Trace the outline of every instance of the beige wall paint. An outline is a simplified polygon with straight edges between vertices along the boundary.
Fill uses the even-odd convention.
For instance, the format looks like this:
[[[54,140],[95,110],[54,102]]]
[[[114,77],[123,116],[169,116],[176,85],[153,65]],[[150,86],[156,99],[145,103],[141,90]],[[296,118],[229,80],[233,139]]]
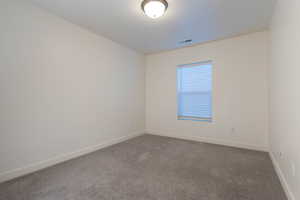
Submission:
[[[278,0],[274,14],[273,21],[271,27],[271,54],[270,77],[270,142],[271,150],[280,167],[280,169],[289,189],[290,199],[300,199],[300,115],[300,89],[299,91],[300,80],[299,76],[300,72],[299,62],[300,44],[300,28],[299,24],[300,14],[300,0]]]
[[[6,0],[8,1],[0,1],[0,67],[0,135],[0,176],[9,171],[33,165],[46,160],[78,151],[84,148],[100,144],[135,133],[144,132],[144,56],[134,51],[102,37],[98,36],[22,1]]]
[[[0,93],[1,97],[0,102],[0,178],[9,172],[76,152],[134,134],[144,132],[145,84],[144,55],[87,31],[22,1],[0,1]],[[146,131],[151,133],[231,145],[257,149],[268,149],[268,108],[270,108],[270,141],[271,150],[289,189],[291,199],[300,199],[299,188],[300,183],[299,168],[300,164],[299,149],[299,117],[296,112],[300,98],[298,91],[298,70],[297,66],[300,42],[298,21],[299,17],[300,3],[295,0],[278,0],[271,28],[271,62],[268,74],[268,32],[259,32],[229,39],[217,41],[195,46],[146,56]],[[176,82],[176,65],[208,60],[213,60],[213,122],[177,121]],[[268,76],[270,80],[270,107],[268,103]]]
[[[146,57],[146,129],[149,133],[201,140],[217,143],[239,146],[257,149],[267,149],[268,145],[267,137],[268,131],[268,95],[267,76],[268,54],[268,32],[258,32],[256,33],[247,35],[219,41],[212,42],[187,48],[150,55]],[[213,60],[213,123],[203,122],[187,121],[177,120],[176,83],[176,65],[196,62]]]

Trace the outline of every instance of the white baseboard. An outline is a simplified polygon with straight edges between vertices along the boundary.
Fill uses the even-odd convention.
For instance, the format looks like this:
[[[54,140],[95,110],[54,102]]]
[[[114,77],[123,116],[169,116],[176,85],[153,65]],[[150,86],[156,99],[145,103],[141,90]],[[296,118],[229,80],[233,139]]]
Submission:
[[[296,200],[296,199],[290,188],[282,171],[279,164],[276,159],[273,153],[271,152],[269,152],[270,156],[276,172],[282,185],[287,196],[288,200]]]
[[[141,132],[136,132],[126,136],[124,136],[104,142],[100,144],[84,148],[74,152],[61,155],[39,162],[28,165],[24,167],[12,170],[2,173],[0,173],[0,183],[28,174],[35,172],[40,170],[60,163],[80,156],[93,152],[112,145],[125,141],[130,139],[144,134],[144,131],[139,131]]]
[[[186,136],[163,133],[157,131],[148,130],[144,131],[136,132],[132,134],[107,141],[102,143],[98,145],[91,146],[74,152],[62,155],[43,161],[29,165],[25,166],[26,167],[16,169],[2,173],[0,173],[0,183],[22,176],[28,174],[35,172],[71,159],[96,151],[101,149],[133,138],[145,134],[145,133],[149,134],[175,138],[195,141],[216,144],[221,145],[241,148],[253,150],[264,151],[268,151],[268,148],[259,146],[244,144],[213,139],[209,138],[197,137]],[[296,200],[292,192],[278,163],[275,157],[272,152],[269,152],[271,159],[277,174],[288,198],[288,200]]]
[[[252,150],[268,152],[268,147],[254,145],[228,141],[210,138],[200,137],[187,136],[183,135],[172,134],[162,131],[148,130],[144,131],[149,134],[163,136],[167,137],[171,137],[181,139],[188,140],[201,142],[214,144],[226,146],[234,147]]]

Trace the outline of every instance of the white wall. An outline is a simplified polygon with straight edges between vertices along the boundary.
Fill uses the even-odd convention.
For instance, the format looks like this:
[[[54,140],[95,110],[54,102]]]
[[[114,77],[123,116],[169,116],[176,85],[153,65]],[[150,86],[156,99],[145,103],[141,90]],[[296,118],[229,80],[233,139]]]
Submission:
[[[35,169],[53,162],[62,160],[70,156],[96,148],[100,144],[110,143],[130,134],[140,133],[144,132],[144,56],[136,52],[90,32],[21,1],[1,0],[0,5],[0,105],[0,180]]]
[[[150,55],[146,57],[146,129],[148,133],[172,136],[182,138],[186,138],[243,147],[258,149],[267,149],[268,145],[267,139],[268,129],[268,95],[267,76],[268,54],[268,32],[258,32],[256,33],[247,35],[219,41],[212,42],[187,48]],[[184,64],[209,60],[213,61],[213,123],[203,122],[188,121],[177,120],[176,81],[176,66],[180,64]]]
[[[271,30],[271,54],[270,77],[270,137],[271,149],[277,163],[279,164],[286,185],[289,189],[290,199],[300,199],[300,88],[300,29],[299,23],[300,15],[300,0],[278,0],[278,2],[274,14]],[[279,155],[281,151],[282,156]]]

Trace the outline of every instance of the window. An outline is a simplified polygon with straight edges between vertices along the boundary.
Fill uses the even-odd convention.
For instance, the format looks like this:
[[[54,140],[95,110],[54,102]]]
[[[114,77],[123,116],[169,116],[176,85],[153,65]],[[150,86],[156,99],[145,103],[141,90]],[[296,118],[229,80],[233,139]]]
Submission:
[[[202,62],[200,63],[182,65],[178,66],[177,71],[177,85],[178,107],[178,119],[185,120],[189,120],[212,121],[212,62]]]

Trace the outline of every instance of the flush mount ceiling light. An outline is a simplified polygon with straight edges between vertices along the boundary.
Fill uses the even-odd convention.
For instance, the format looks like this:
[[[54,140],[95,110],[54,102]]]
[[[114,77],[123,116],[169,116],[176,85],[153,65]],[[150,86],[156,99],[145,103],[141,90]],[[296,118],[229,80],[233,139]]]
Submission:
[[[142,9],[147,16],[154,19],[162,16],[165,12],[167,10],[168,4],[166,0],[144,0],[141,5]]]

